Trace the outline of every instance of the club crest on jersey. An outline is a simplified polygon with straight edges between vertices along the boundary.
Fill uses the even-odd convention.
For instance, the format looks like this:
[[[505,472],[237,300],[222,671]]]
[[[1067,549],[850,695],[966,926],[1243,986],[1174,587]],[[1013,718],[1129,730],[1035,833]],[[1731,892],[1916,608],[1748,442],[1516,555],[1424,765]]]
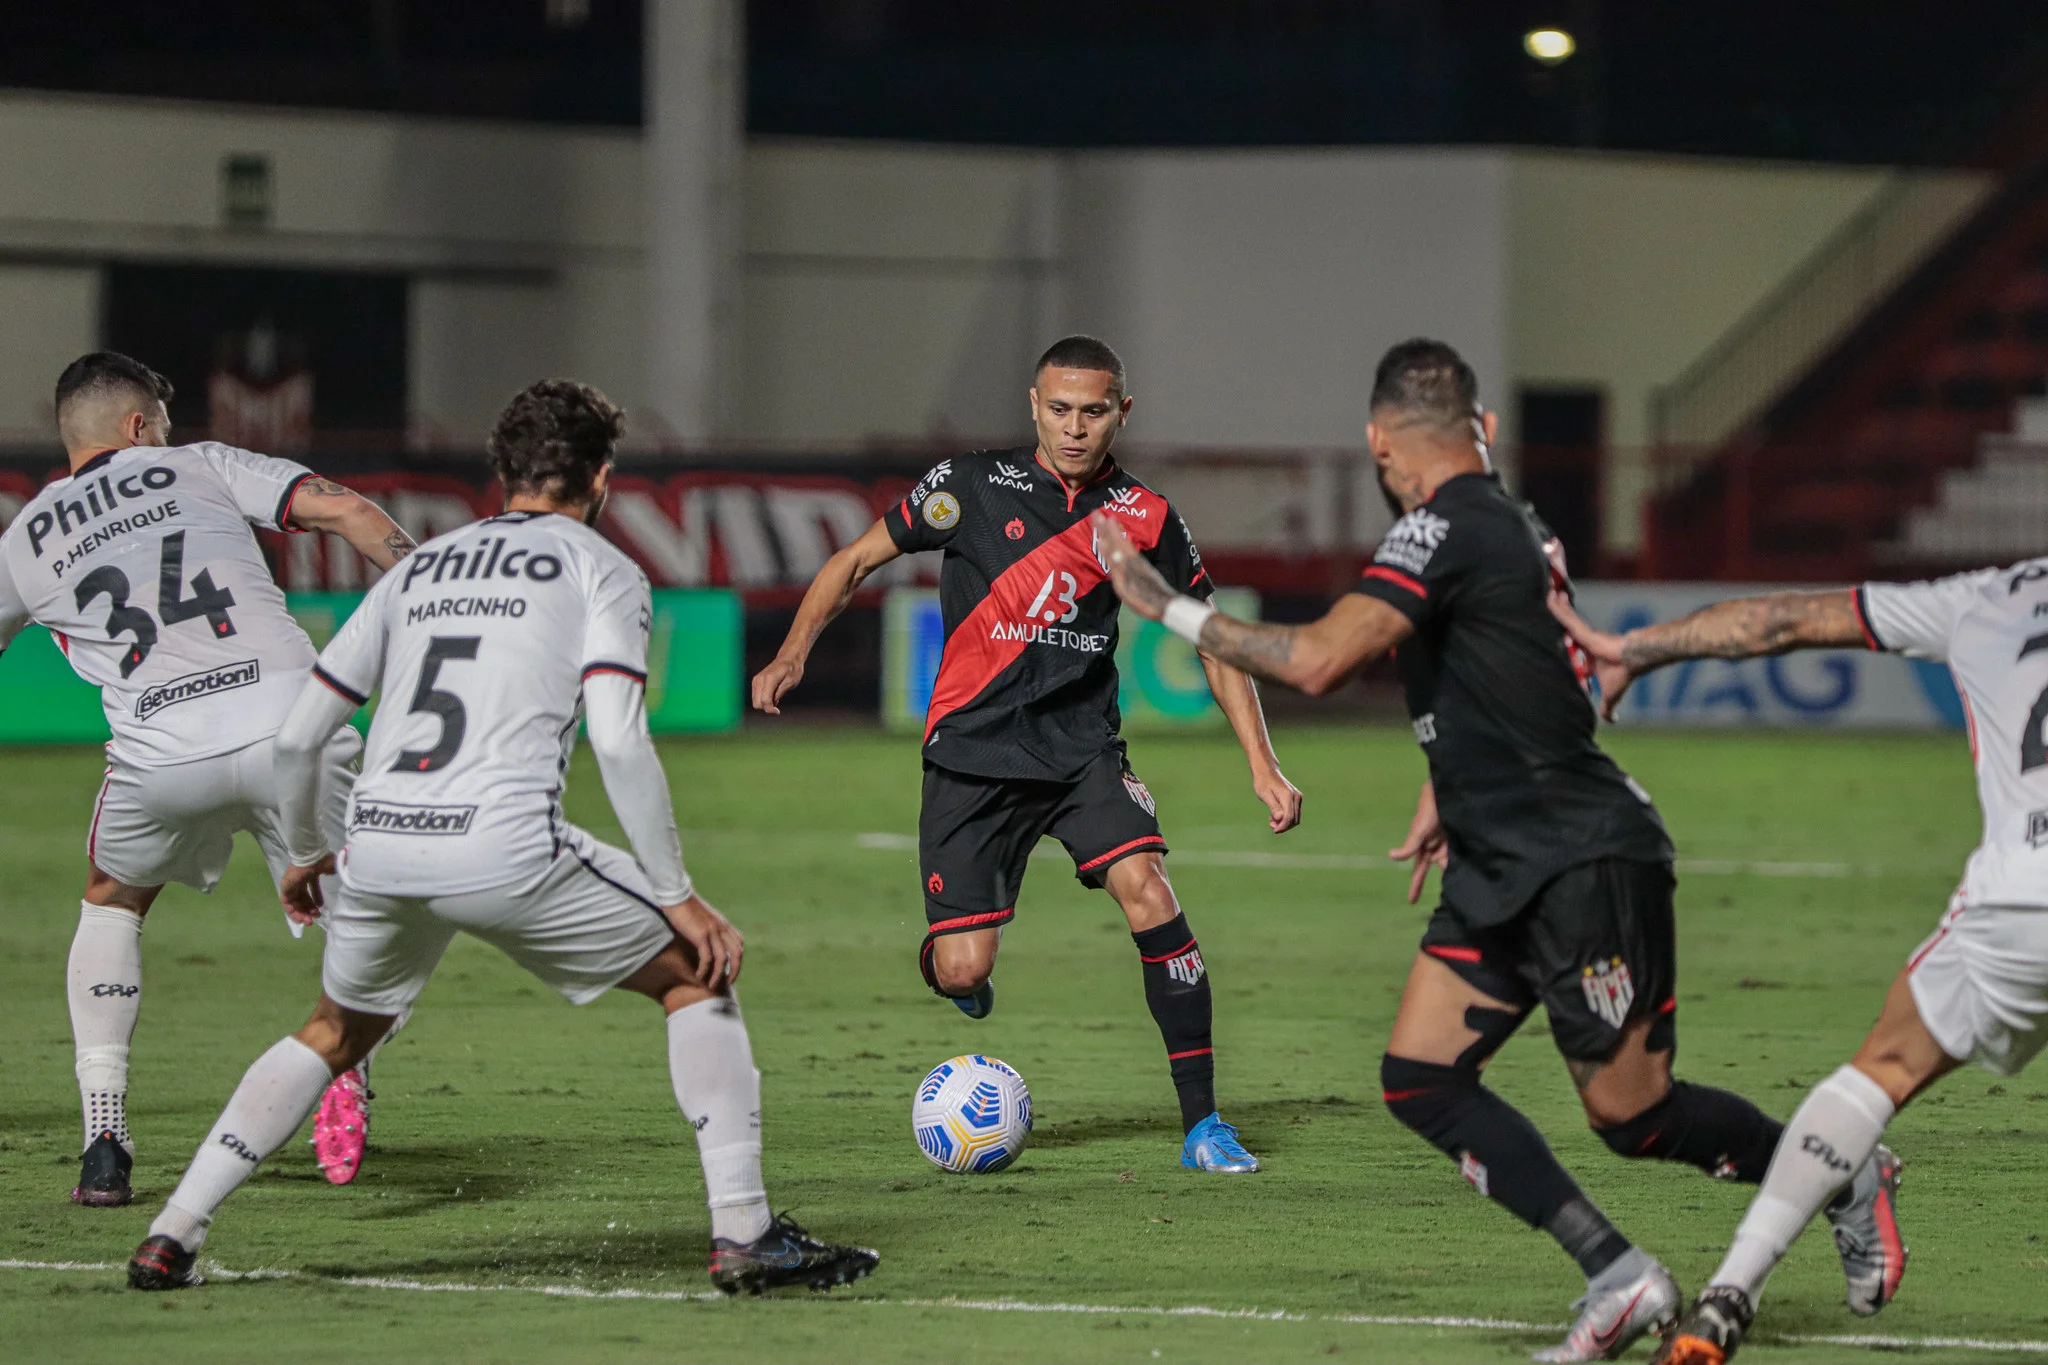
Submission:
[[[1156,806],[1155,801],[1145,784],[1132,773],[1127,772],[1122,775],[1122,781],[1129,797],[1149,815],[1156,815]]]
[[[1024,537],[1026,529],[1021,518],[1014,518],[1005,525],[1005,535],[1011,540],[1020,540]]]
[[[960,519],[961,509],[957,499],[950,493],[936,492],[927,499],[922,509],[922,517],[932,528],[943,531],[952,528]]]
[[[913,489],[908,500],[912,507],[920,507],[950,475],[951,460],[939,461]]]
[[[1596,962],[1583,968],[1581,986],[1587,1006],[1612,1028],[1620,1029],[1626,1021],[1634,999],[1634,989],[1628,965],[1616,955],[1603,963]]]
[[[988,482],[1022,491],[1032,491],[1034,486],[1029,471],[998,462],[994,471],[988,474]]]
[[[1444,518],[1419,507],[1405,514],[1388,532],[1374,556],[1374,562],[1387,564],[1412,574],[1422,572],[1448,533],[1450,523]]]
[[[1109,495],[1109,502],[1105,504],[1105,510],[1140,520],[1146,519],[1149,515],[1149,510],[1140,505],[1144,493],[1143,489],[1133,487],[1122,489],[1112,490]]]

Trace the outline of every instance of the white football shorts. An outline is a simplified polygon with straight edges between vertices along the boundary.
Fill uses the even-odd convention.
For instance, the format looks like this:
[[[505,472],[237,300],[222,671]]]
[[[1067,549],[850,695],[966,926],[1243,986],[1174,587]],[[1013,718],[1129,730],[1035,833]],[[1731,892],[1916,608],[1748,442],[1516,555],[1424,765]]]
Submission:
[[[1953,903],[1935,932],[1911,956],[1906,970],[1918,1013],[1933,1038],[1949,1055],[2006,1076],[2019,1072],[2048,1041],[2048,908],[1972,905]]]
[[[632,856],[568,826],[559,853],[539,882],[422,899],[381,895],[336,886],[329,894],[323,918],[328,936],[323,962],[323,989],[336,1003],[360,1012],[394,1016],[409,1008],[423,990],[458,930],[492,945],[575,1005],[590,1002],[644,965],[675,939],[674,930],[654,900],[650,882]]]
[[[139,767],[111,755],[88,834],[88,858],[105,873],[130,886],[151,887],[175,882],[208,892],[217,884],[229,861],[236,831],[249,831],[261,849],[275,883],[290,865],[279,819],[271,740],[267,739],[241,749],[192,762],[158,767]],[[322,827],[332,847],[339,847],[345,835],[346,811],[363,746],[360,734],[346,726],[330,740],[322,756],[319,804]]]

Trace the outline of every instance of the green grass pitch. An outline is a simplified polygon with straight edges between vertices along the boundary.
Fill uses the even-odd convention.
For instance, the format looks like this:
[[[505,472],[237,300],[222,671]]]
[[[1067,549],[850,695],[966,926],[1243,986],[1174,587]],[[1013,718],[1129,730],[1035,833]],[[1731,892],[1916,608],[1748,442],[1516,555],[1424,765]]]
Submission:
[[[0,995],[11,1021],[0,1085],[0,1359],[41,1361],[1258,1361],[1319,1358],[1400,1362],[1522,1360],[1563,1324],[1580,1281],[1564,1255],[1461,1184],[1450,1164],[1388,1118],[1377,1099],[1377,1060],[1424,915],[1402,904],[1402,874],[1346,864],[1402,835],[1422,765],[1404,730],[1290,728],[1277,737],[1286,768],[1308,794],[1306,824],[1281,840],[1268,835],[1228,740],[1139,738],[1132,749],[1182,859],[1168,863],[1215,976],[1221,1103],[1267,1168],[1254,1178],[1201,1177],[1180,1169],[1173,1099],[1128,936],[1108,898],[1081,890],[1057,858],[1036,861],[1000,963],[998,1012],[974,1024],[924,991],[913,961],[922,926],[914,856],[858,837],[915,830],[916,746],[874,734],[795,729],[665,747],[693,873],[750,937],[743,996],[764,1078],[770,1196],[821,1233],[878,1246],[883,1266],[853,1294],[701,1303],[706,1223],[694,1146],[671,1101],[657,1011],[636,997],[571,1009],[474,942],[458,940],[409,1029],[381,1061],[372,1152],[356,1186],[327,1188],[301,1135],[226,1206],[205,1253],[230,1270],[284,1272],[161,1297],[129,1294],[117,1269],[29,1270],[20,1263],[122,1263],[250,1059],[300,1022],[317,993],[318,932],[290,940],[249,845],[213,897],[167,891],[145,933],[146,993],[132,1067],[138,1203],[112,1212],[71,1207],[78,1121],[62,981],[99,763],[85,750],[0,754]],[[1636,735],[1613,736],[1613,750],[1657,797],[1681,848],[1681,1074],[1742,1089],[1781,1117],[1855,1046],[1895,969],[1941,912],[1979,824],[1962,737]],[[1747,1360],[1845,1360],[1871,1350],[1797,1338],[1858,1333],[2021,1342],[2048,1339],[2048,1072],[2006,1081],[1969,1069],[1899,1118],[1892,1140],[1910,1164],[1901,1208],[1914,1261],[1901,1300],[1871,1325],[1849,1317],[1825,1234],[1805,1237],[1774,1281]],[[1620,1225],[1696,1288],[1727,1242],[1748,1194],[1686,1170],[1616,1160],[1590,1136],[1540,1021],[1507,1047],[1491,1072]],[[925,1164],[907,1131],[911,1087],[933,1063],[975,1049],[1017,1065],[1032,1086],[1041,1126],[1020,1165],[994,1177],[948,1177]],[[571,813],[607,839],[620,837],[587,757],[572,778]],[[1325,855],[1321,866],[1231,867],[1233,850]],[[984,1311],[942,1300],[1110,1307],[1103,1313]],[[1366,1318],[1489,1317],[1507,1326],[1416,1326]],[[1918,1359],[2026,1359],[1923,1343]],[[1259,1318],[1140,1312],[1192,1306],[1264,1312]]]

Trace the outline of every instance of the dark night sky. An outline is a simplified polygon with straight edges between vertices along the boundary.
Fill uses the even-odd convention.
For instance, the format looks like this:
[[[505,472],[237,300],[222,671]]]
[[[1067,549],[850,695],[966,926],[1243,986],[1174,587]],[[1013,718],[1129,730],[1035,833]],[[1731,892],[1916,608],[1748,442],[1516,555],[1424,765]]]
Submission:
[[[1510,142],[1869,162],[1970,160],[2013,97],[2048,76],[2048,6],[2024,0],[1118,0],[1077,7],[1068,0],[756,0],[749,10],[749,125],[755,132],[1057,145],[1123,145]],[[583,0],[582,23],[551,26],[548,0],[216,0],[202,4],[101,0],[87,9],[47,4],[0,5],[0,85],[620,125],[639,121],[640,17],[638,0]],[[1521,33],[1548,22],[1582,37],[1581,55],[1548,72],[1522,54]]]

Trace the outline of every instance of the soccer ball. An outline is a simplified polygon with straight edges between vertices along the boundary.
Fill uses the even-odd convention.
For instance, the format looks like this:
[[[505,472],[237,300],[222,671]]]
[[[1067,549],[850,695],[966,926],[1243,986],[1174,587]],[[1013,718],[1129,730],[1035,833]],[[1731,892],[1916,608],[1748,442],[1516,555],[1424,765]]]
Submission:
[[[1000,1060],[978,1055],[963,1055],[941,1063],[926,1076],[916,1091],[912,1109],[913,1129],[921,1151],[935,1166],[957,1173],[994,1173],[1011,1165],[1026,1147],[1032,1125],[1032,1107],[1028,1090],[1021,1075]]]

